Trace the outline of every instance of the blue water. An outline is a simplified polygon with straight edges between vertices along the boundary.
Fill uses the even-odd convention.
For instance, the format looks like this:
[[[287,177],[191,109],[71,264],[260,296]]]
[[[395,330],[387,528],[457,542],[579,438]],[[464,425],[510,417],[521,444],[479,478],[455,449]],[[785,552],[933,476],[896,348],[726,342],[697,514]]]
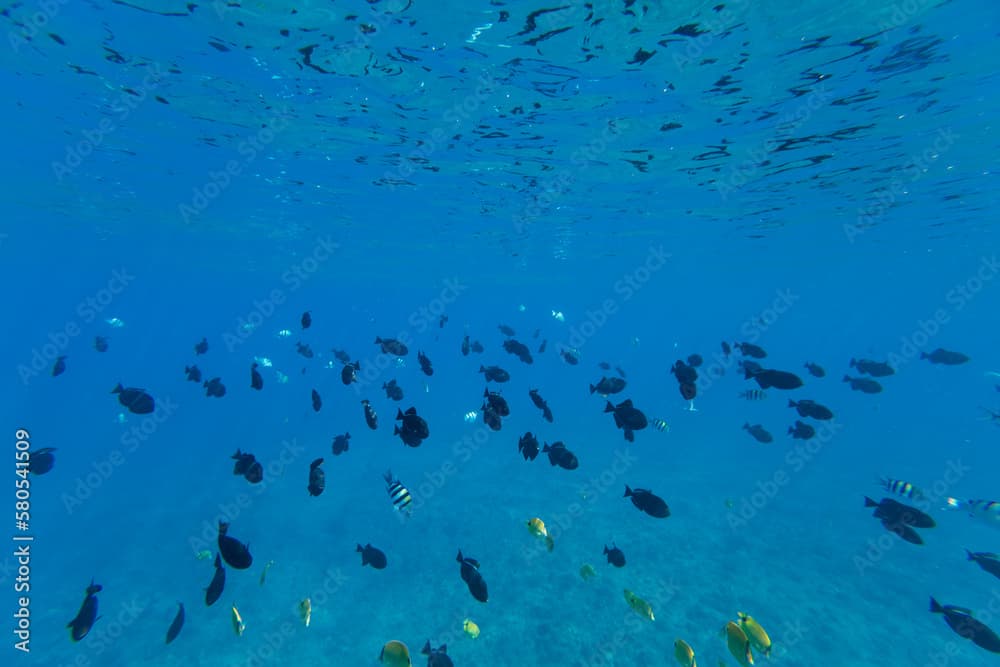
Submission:
[[[18,651],[9,615],[5,665],[373,665],[387,640],[406,642],[417,665],[424,642],[446,645],[455,665],[672,665],[674,639],[686,639],[701,665],[736,664],[718,631],[742,610],[771,633],[774,665],[985,665],[997,660],[928,612],[928,597],[967,608],[1000,631],[1000,582],[965,559],[965,551],[1000,551],[1000,532],[943,507],[947,497],[999,499],[998,402],[996,208],[997,4],[984,1],[725,3],[420,3],[386,0],[329,3],[21,2],[4,4],[5,46],[0,49],[6,153],[0,252],[5,299],[7,501],[13,515],[16,429],[27,430],[31,448],[57,447],[54,470],[31,478],[30,517],[31,554],[28,592],[19,592],[13,540],[0,564],[4,609],[13,615],[28,595],[31,652]],[[862,505],[884,475],[922,486],[937,524],[916,547],[886,532]],[[737,394],[755,386],[721,350],[722,341],[753,341],[768,350],[765,366],[798,372],[806,387],[748,402]],[[628,375],[625,397],[669,430],[642,429],[627,444],[589,385],[618,366]],[[225,593],[212,608],[203,599],[214,568],[195,554],[213,549],[220,517],[255,555],[250,571],[228,570]],[[501,388],[513,412],[498,433],[462,417],[482,404],[481,364],[500,364],[513,378]],[[837,415],[809,444],[790,439],[788,397],[828,404]],[[574,472],[519,457],[516,440],[526,431],[567,444],[581,460]],[[888,359],[897,370],[877,396],[854,393],[842,379],[852,358]],[[390,434],[395,410],[413,405],[428,421],[432,436],[415,450]],[[102,617],[83,641],[71,643],[66,628],[94,579]],[[694,405],[682,398],[669,367],[696,352],[704,358]],[[150,416],[129,414],[108,391],[118,383],[148,389],[159,406]],[[491,599],[477,603],[458,576],[457,550],[480,561]],[[670,504],[671,517],[653,520],[622,497],[625,485],[653,490]],[[404,521],[392,508],[381,476],[388,468],[412,491],[414,512]],[[266,467],[259,486],[231,474],[235,449],[252,452]],[[529,367],[502,350],[501,322],[541,355]],[[210,398],[182,372],[191,363],[226,383],[226,397]],[[333,347],[362,362],[361,383],[345,388]],[[362,568],[354,545],[370,543],[387,552],[388,569]],[[306,492],[309,462],[325,457],[326,491],[315,499]],[[940,367],[917,357],[938,347],[964,352],[969,363]],[[401,361],[378,352],[375,336],[401,338],[411,350]],[[651,602],[656,621],[644,621],[624,603],[623,588]],[[555,541],[550,554],[524,525],[542,517]],[[269,358],[260,393],[248,386],[253,358]],[[163,639],[180,601],[187,621],[175,643]],[[537,387],[556,416],[549,425],[527,398]],[[620,571],[604,561],[603,547],[616,543],[628,559]],[[776,438],[763,446],[740,427],[762,423]],[[363,423],[362,397],[379,411],[377,431]],[[349,430],[349,452],[333,457],[331,438]],[[406,394],[397,405],[380,387],[394,377]],[[460,354],[465,334],[485,345],[484,354]],[[308,596],[314,612],[306,629],[296,608]],[[417,349],[434,361],[432,378],[419,372]],[[233,604],[247,623],[242,638],[231,629]],[[476,640],[461,631],[467,617],[482,629]],[[808,376],[805,361],[825,366],[826,378]],[[575,348],[581,363],[569,366],[557,352]],[[311,360],[295,353],[299,340],[316,351]],[[312,388],[324,398],[320,413],[309,406]],[[94,336],[109,337],[107,353],[94,351]],[[308,309],[315,324],[302,332],[298,318]],[[588,582],[578,572],[587,562],[599,573]],[[197,357],[192,347],[205,336],[211,349]],[[50,376],[60,354],[68,370]]]

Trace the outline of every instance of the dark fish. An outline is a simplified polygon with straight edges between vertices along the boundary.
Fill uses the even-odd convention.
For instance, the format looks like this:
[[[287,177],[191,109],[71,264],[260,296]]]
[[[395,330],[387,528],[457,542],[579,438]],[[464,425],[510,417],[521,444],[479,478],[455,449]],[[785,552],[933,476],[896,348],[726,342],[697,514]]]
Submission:
[[[446,644],[442,644],[438,649],[432,649],[428,639],[421,653],[428,656],[427,667],[453,667],[453,663],[450,658],[446,653]]]
[[[522,343],[514,339],[508,339],[504,341],[503,346],[504,350],[520,359],[523,363],[531,365],[534,362],[529,349]]]
[[[478,372],[483,373],[487,382],[491,381],[499,383],[504,383],[510,381],[510,376],[507,371],[498,366],[485,367],[481,365]]]
[[[171,624],[168,629],[166,636],[166,643],[168,644],[175,640],[179,634],[184,624],[185,619],[185,615],[183,603],[178,602],[179,608]]]
[[[66,356],[59,356],[54,363],[51,373],[52,377],[58,376],[65,372],[66,366],[65,362]]]
[[[263,387],[263,380],[261,374],[257,371],[258,365],[256,362],[251,365],[251,388],[257,390],[261,390]]]
[[[565,362],[570,365],[578,365],[580,360],[578,351],[574,349],[563,348],[558,351]]]
[[[310,311],[307,311],[302,314],[301,319],[301,325],[303,329],[307,329],[312,325],[312,320]]]
[[[357,361],[347,364],[342,368],[341,375],[341,380],[344,385],[349,385],[352,383],[357,382],[357,373],[360,369],[360,363]]]
[[[208,350],[208,345],[207,338],[203,337],[201,341],[194,346],[194,350],[197,356],[206,353]]]
[[[94,342],[94,346],[95,350],[102,353],[107,351],[108,347],[108,338],[100,336],[96,336]]]
[[[618,377],[602,377],[600,381],[595,385],[593,384],[589,385],[590,393],[593,394],[596,392],[605,397],[609,395],[620,393],[626,386],[626,381]]]
[[[397,479],[393,477],[391,471],[387,471],[383,476],[386,483],[386,489],[394,508],[398,511],[405,512],[408,516],[411,511],[410,506],[412,502],[412,496],[406,487]]]
[[[574,470],[578,468],[579,464],[578,460],[575,454],[566,448],[565,444],[560,441],[552,444],[551,446],[545,443],[541,451],[548,454],[551,466],[557,466],[567,470]]]
[[[373,430],[377,429],[378,421],[377,414],[367,399],[362,400],[365,421],[369,428]]]
[[[543,415],[543,419],[551,423],[553,422],[553,415],[547,403],[540,395],[537,389],[531,389],[529,392],[529,396],[535,406],[542,410]]]
[[[375,344],[380,345],[381,351],[386,354],[389,354],[401,357],[408,354],[408,349],[406,345],[395,339],[383,339],[379,337],[376,337]]]
[[[202,374],[200,370],[196,365],[189,367],[185,365],[185,372],[187,376],[188,381],[198,382],[202,382]]]
[[[410,407],[405,413],[397,409],[396,421],[401,421],[401,425],[394,425],[394,435],[399,435],[404,444],[413,447],[418,447],[429,435],[429,428],[425,420],[418,415],[414,407]]]
[[[504,324],[499,324],[498,328],[503,335],[510,337],[517,335],[514,329]]]
[[[982,569],[996,577],[1000,578],[1000,556],[994,553],[986,552],[972,552],[966,549],[968,560],[976,562]]]
[[[539,453],[538,439],[530,432],[526,432],[518,441],[518,450],[522,455],[525,460],[535,460]]]
[[[1000,653],[1000,636],[982,622],[972,617],[972,613],[970,609],[949,605],[941,605],[931,596],[930,601],[930,612],[935,613],[943,613],[946,622],[953,631],[960,636],[970,640],[978,646],[993,653]]]
[[[211,606],[220,598],[225,586],[225,570],[218,552],[214,563],[215,567],[215,571],[212,579],[209,585],[206,589],[205,601],[207,606]]]
[[[803,381],[796,375],[791,372],[771,369],[761,369],[751,373],[745,373],[747,379],[753,378],[758,384],[761,389],[775,388],[785,390],[791,390],[803,386]]]
[[[547,339],[544,339],[540,345],[537,351],[538,354],[542,354],[546,351],[547,345]]]
[[[100,585],[95,585],[92,580],[90,585],[86,588],[86,595],[82,604],[75,618],[70,621],[67,625],[71,632],[71,639],[75,642],[82,640],[89,632],[98,618],[98,600],[95,594],[101,591],[103,587]]]
[[[946,350],[942,348],[937,348],[929,354],[921,352],[920,359],[926,359],[935,364],[952,365],[959,365],[970,361],[970,357],[962,353]]]
[[[332,453],[335,455],[339,455],[349,450],[350,433],[348,432],[342,435],[338,435],[334,437],[332,445]]]
[[[243,475],[246,480],[253,484],[261,482],[263,478],[263,468],[253,455],[248,453],[244,453],[238,448],[235,454],[231,458],[235,460],[233,475]]]
[[[881,384],[874,380],[867,378],[852,378],[846,375],[845,375],[842,381],[850,383],[851,389],[857,391],[869,394],[874,394],[882,392],[883,388]]]
[[[817,364],[810,362],[805,363],[805,367],[811,375],[818,378],[825,377],[825,371],[822,367]]]
[[[325,473],[320,466],[321,466],[324,460],[323,458],[317,458],[310,465],[309,480],[307,488],[310,495],[315,497],[321,495],[325,488]]]
[[[396,401],[401,401],[404,395],[401,386],[400,388],[395,379],[391,379],[388,383],[383,383],[383,389],[385,390],[387,398]]]
[[[625,567],[626,561],[624,554],[614,543],[610,550],[605,544],[603,554],[607,555],[607,562],[618,568]]]
[[[880,362],[864,359],[857,360],[853,358],[850,361],[850,367],[857,369],[859,373],[866,374],[876,377],[892,376],[896,371],[886,362]]]
[[[685,400],[693,400],[697,394],[697,384],[698,374],[696,369],[681,360],[677,360],[670,369],[672,373],[678,381],[680,393]]]
[[[111,393],[118,394],[118,401],[131,412],[135,414],[148,414],[154,412],[155,406],[153,397],[147,393],[143,389],[135,388],[124,388],[119,382]]]
[[[728,342],[722,340],[721,345],[722,351],[725,357],[729,358],[728,357],[731,353],[732,349]]]
[[[481,413],[485,424],[493,431],[500,431],[502,427],[502,421],[500,415],[491,407],[485,403],[481,407]]]
[[[350,357],[346,351],[334,348],[333,351],[335,358],[341,363],[346,365],[350,363]]]
[[[311,394],[311,400],[313,409],[316,413],[320,411],[322,407],[322,400],[320,394],[314,389],[312,389]]]
[[[506,417],[510,415],[509,403],[497,392],[490,392],[487,387],[484,391],[484,397],[488,406],[501,417]]]
[[[703,363],[703,358],[697,354],[693,354],[688,357],[687,361],[688,365],[694,368],[700,367]]]
[[[446,315],[441,315],[439,319],[439,328],[443,328],[447,322],[448,320],[448,316]]]
[[[226,389],[219,377],[217,377],[203,383],[203,386],[206,390],[206,396],[213,397],[223,397],[226,393]]]
[[[767,357],[767,352],[755,344],[743,342],[745,343],[734,343],[733,347],[740,350],[743,355],[757,359],[762,359]]]
[[[820,420],[828,420],[832,419],[834,415],[830,409],[814,401],[806,399],[803,399],[797,402],[789,399],[788,407],[795,408],[800,416]]]
[[[644,429],[648,424],[648,420],[645,414],[633,406],[631,399],[628,399],[614,407],[610,401],[606,402],[605,413],[612,412],[616,426],[624,431],[626,440],[631,442],[634,438],[633,431]]]
[[[547,404],[542,408],[543,412],[543,419],[550,423],[553,423],[553,415],[548,405]]]
[[[469,590],[473,597],[477,600],[484,603],[488,601],[488,592],[486,583],[479,571],[480,564],[476,560],[469,558],[465,558],[459,549],[456,559],[461,565],[460,572],[462,580],[466,583]]]
[[[29,459],[28,468],[29,472],[35,475],[42,475],[49,472],[54,467],[55,459],[53,452],[57,449],[49,447],[29,452]]]
[[[387,559],[385,553],[374,547],[370,543],[363,547],[359,543],[355,550],[362,555],[361,558],[362,566],[369,565],[375,569],[384,569],[387,565]]]
[[[431,360],[421,351],[418,351],[418,362],[423,373],[427,376],[432,376],[434,372],[433,369]]]
[[[598,363],[598,365],[602,370],[609,371],[611,368],[610,362],[603,361]]]
[[[788,428],[788,433],[795,439],[809,440],[815,436],[815,428],[798,420],[796,420],[793,426]]]
[[[481,342],[477,340],[472,342],[471,348],[472,353],[484,353],[484,347]]]
[[[899,502],[890,498],[884,498],[878,503],[866,496],[864,500],[864,507],[874,507],[873,517],[895,523],[901,523],[919,528],[932,528],[936,526],[934,519],[924,512],[914,507]]]
[[[749,423],[745,423],[742,428],[749,432],[751,436],[755,438],[759,442],[767,444],[773,442],[773,436],[760,424],[749,425]]]
[[[314,353],[309,345],[298,342],[296,344],[296,351],[302,356],[306,358],[314,358]]]
[[[624,497],[629,497],[634,506],[645,513],[655,518],[666,518],[670,516],[669,508],[663,499],[652,493],[651,491],[643,489],[632,489],[626,484]]]
[[[740,393],[738,397],[749,401],[753,401],[762,400],[766,399],[767,394],[763,390],[757,389],[749,389],[751,390],[746,390]]]
[[[218,544],[220,552],[224,561],[231,566],[237,569],[248,569],[252,564],[252,555],[250,554],[249,547],[238,540],[228,535],[229,524],[219,520]]]
[[[468,335],[465,335],[462,344],[461,349],[463,356],[468,356],[470,349],[470,340]]]

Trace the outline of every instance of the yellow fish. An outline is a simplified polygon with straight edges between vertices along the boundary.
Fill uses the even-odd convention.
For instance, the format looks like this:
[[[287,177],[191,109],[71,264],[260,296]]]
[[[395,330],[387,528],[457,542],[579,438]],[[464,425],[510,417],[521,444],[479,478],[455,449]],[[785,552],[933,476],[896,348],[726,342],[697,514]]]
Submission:
[[[631,608],[640,615],[652,621],[655,619],[651,606],[646,602],[627,589],[624,589],[624,595],[625,599]]]
[[[245,625],[241,616],[235,604],[232,607],[231,616],[234,630],[237,636],[242,636],[245,630]]]
[[[593,566],[589,564],[584,564],[580,570],[580,575],[583,580],[586,581],[594,577],[596,577],[597,573]]]
[[[750,642],[746,634],[736,623],[729,621],[722,631],[727,640],[727,645],[730,652],[740,665],[747,667],[754,664],[754,660],[752,655]]]
[[[683,667],[697,667],[694,652],[692,648],[688,643],[681,639],[677,639],[674,644],[675,652],[675,657],[680,665]]]
[[[311,617],[311,598],[305,598],[300,602],[299,607],[300,615],[307,629],[310,625]]]
[[[198,560],[204,560],[208,559],[212,557],[212,550],[205,549],[197,552],[196,556]]]
[[[768,657],[771,651],[771,641],[767,633],[759,623],[749,615],[742,612],[738,612],[739,625],[750,641],[753,647]]]
[[[463,631],[470,637],[474,639],[478,638],[480,634],[480,628],[476,623],[469,619],[465,619],[463,622]]]
[[[380,661],[390,667],[413,667],[407,645],[401,642],[396,640],[391,640],[384,645],[379,657]]]
[[[552,538],[548,533],[544,522],[539,518],[536,517],[531,519],[527,522],[528,529],[531,534],[537,537],[544,537],[548,551],[552,551],[554,547],[554,542]]]
[[[265,565],[260,578],[260,586],[263,586],[265,583],[266,576],[270,567],[274,564],[274,560],[269,560]]]

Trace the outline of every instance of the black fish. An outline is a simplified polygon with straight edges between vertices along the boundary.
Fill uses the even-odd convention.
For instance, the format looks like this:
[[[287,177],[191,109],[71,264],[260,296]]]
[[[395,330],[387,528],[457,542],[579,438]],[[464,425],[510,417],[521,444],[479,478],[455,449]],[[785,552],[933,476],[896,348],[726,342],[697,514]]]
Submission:
[[[432,363],[428,357],[421,351],[418,351],[418,362],[423,373],[427,376],[432,376],[434,372],[433,370]]]
[[[875,507],[873,517],[891,522],[897,522],[920,528],[932,528],[936,526],[934,519],[919,509],[906,505],[890,498],[883,498],[879,503],[866,496],[864,500],[864,507]]]
[[[335,358],[341,363],[346,365],[350,363],[350,357],[346,351],[334,348],[333,351]]]
[[[369,565],[375,569],[384,569],[387,565],[387,559],[385,553],[374,547],[370,543],[363,547],[359,543],[356,548],[356,552],[361,553],[361,558],[362,566]]]
[[[107,351],[108,347],[108,338],[100,336],[96,336],[94,342],[94,346],[95,350],[102,353]]]
[[[53,377],[60,375],[65,372],[66,366],[65,362],[66,356],[58,356],[53,366],[51,373]]]
[[[71,639],[75,642],[82,640],[89,632],[98,618],[98,600],[95,594],[101,591],[103,587],[100,585],[95,585],[92,580],[90,585],[86,588],[86,596],[75,618],[70,621],[67,626],[71,631]]]
[[[251,484],[259,483],[263,478],[263,468],[260,463],[256,461],[255,456],[251,454],[242,452],[239,448],[231,458],[235,460],[233,475],[243,475]]]
[[[614,407],[610,401],[606,402],[605,413],[612,412],[616,426],[624,430],[626,440],[633,441],[632,433],[636,430],[645,429],[648,424],[648,420],[645,414],[633,406],[631,399],[628,399]]]
[[[250,554],[249,547],[238,540],[228,535],[229,524],[219,520],[218,544],[220,552],[224,561],[231,566],[237,569],[248,569],[252,564],[252,555]]]
[[[309,481],[307,488],[310,495],[315,497],[321,495],[325,488],[325,474],[321,467],[324,460],[323,458],[317,458],[310,464]]]
[[[491,407],[485,403],[480,407],[484,422],[492,431],[500,431],[502,427],[502,423],[500,415]]]
[[[398,409],[396,419],[403,423],[394,426],[394,435],[399,435],[402,441],[409,446],[414,447],[418,447],[429,435],[429,428],[425,420],[418,415],[414,407],[410,407],[405,413]]]
[[[375,344],[380,345],[381,351],[384,353],[402,357],[408,354],[408,349],[406,345],[399,341],[394,339],[383,339],[379,337],[376,337]]]
[[[342,368],[341,375],[341,380],[344,385],[349,385],[354,382],[357,382],[357,373],[360,369],[360,363],[357,361],[347,364]]]
[[[605,544],[603,554],[607,555],[607,562],[618,568],[624,567],[626,563],[626,560],[623,552],[614,544],[610,550]]]
[[[347,451],[349,448],[350,433],[348,432],[342,435],[338,435],[334,437],[332,445],[332,453],[335,455],[339,455]]]
[[[256,362],[251,365],[251,388],[257,390],[261,390],[263,387],[263,380],[261,374],[257,371],[258,365]]]
[[[185,615],[183,603],[178,602],[179,608],[166,634],[166,643],[169,644],[178,636],[184,624],[185,619]]]
[[[679,384],[679,389],[680,393],[685,400],[693,400],[697,395],[697,384],[698,374],[696,369],[681,360],[677,360],[670,369],[671,373],[675,376]]]
[[[803,399],[797,402],[789,399],[788,407],[795,408],[800,416],[821,420],[830,420],[834,416],[831,410],[824,406],[811,400]]]
[[[557,466],[567,470],[573,470],[578,468],[579,464],[578,460],[575,454],[566,448],[565,444],[560,441],[552,444],[551,446],[545,443],[541,451],[548,454],[551,466]]]
[[[383,388],[385,391],[388,398],[395,401],[401,401],[403,398],[403,391],[394,378],[387,383],[383,383]]]
[[[213,397],[223,397],[226,393],[226,389],[219,377],[217,377],[203,383],[203,386],[206,390],[206,396]]]
[[[189,367],[185,365],[185,372],[187,376],[188,381],[198,382],[202,382],[202,374],[200,370],[196,365]]]
[[[531,432],[527,432],[518,440],[518,450],[522,455],[525,460],[533,460],[538,456],[539,452],[538,440]]]
[[[700,367],[703,363],[703,358],[697,354],[693,354],[688,357],[687,362],[690,367],[696,368]]]
[[[757,382],[761,389],[775,388],[785,390],[795,389],[803,386],[803,381],[796,375],[791,372],[771,369],[761,369],[751,373],[745,371],[745,377],[748,379],[752,378]]]
[[[42,475],[49,472],[54,467],[55,459],[53,452],[57,449],[49,447],[29,452],[29,459],[28,468],[29,472],[35,475]]]
[[[463,356],[468,356],[470,349],[470,340],[468,335],[465,335],[462,344],[461,349]]]
[[[724,356],[728,358],[731,353],[732,349],[728,342],[722,340],[721,344],[721,348]]]
[[[611,369],[611,366],[609,362],[603,361],[599,362],[598,366],[603,370],[607,371]]]
[[[850,367],[857,368],[859,373],[866,374],[876,377],[886,377],[894,374],[895,370],[886,362],[880,362],[864,359],[857,360],[853,358],[850,361]]]
[[[969,609],[950,605],[941,606],[932,596],[930,602],[930,612],[935,613],[943,613],[946,622],[955,633],[964,638],[969,639],[978,646],[994,653],[1000,653],[1000,636],[982,622],[972,617],[972,613]]]
[[[553,415],[548,405],[547,404],[542,408],[543,412],[543,419],[550,423],[553,423]]]
[[[221,597],[225,584],[225,570],[218,552],[214,563],[215,567],[215,571],[212,579],[209,585],[206,589],[205,601],[207,606],[211,606]]]
[[[618,377],[602,377],[596,385],[592,384],[588,386],[591,394],[598,393],[603,396],[619,393],[626,387],[626,381]]]
[[[516,335],[516,333],[514,329],[506,325],[500,324],[498,328],[502,334],[508,337],[512,337]]]
[[[377,414],[367,399],[362,400],[365,420],[369,428],[373,430],[377,429],[378,421]]]
[[[553,422],[553,415],[547,403],[540,395],[537,389],[531,389],[529,392],[529,396],[535,406],[542,410],[543,418],[547,421],[551,423]]]
[[[450,658],[446,653],[446,644],[442,644],[438,649],[432,649],[428,639],[421,653],[428,656],[427,667],[453,667],[453,663]]]
[[[484,353],[484,347],[482,343],[477,340],[472,342],[471,349],[472,353]]]
[[[507,371],[498,366],[485,367],[481,365],[478,372],[483,373],[487,382],[491,381],[499,383],[504,383],[510,381],[510,376]]]
[[[307,311],[302,314],[301,319],[301,323],[302,329],[307,329],[312,325],[312,320],[310,311]]]
[[[578,365],[580,360],[578,351],[574,349],[565,348],[561,348],[559,352],[565,362],[570,365]]]
[[[303,344],[300,342],[296,342],[296,349],[299,354],[306,358],[314,358],[314,353],[311,348],[308,344]]]
[[[795,439],[809,440],[815,436],[815,428],[798,420],[796,420],[793,426],[789,427],[787,433],[789,434]]]
[[[520,359],[523,363],[531,365],[534,362],[529,349],[523,344],[514,339],[509,339],[504,341],[503,346],[504,350]]]
[[[825,371],[822,367],[817,364],[810,362],[805,363],[805,367],[811,375],[818,378],[825,377]]]
[[[869,394],[874,394],[882,392],[883,388],[881,384],[874,380],[867,378],[852,378],[846,375],[845,375],[842,381],[850,383],[851,389],[857,391]]]
[[[124,388],[119,382],[111,393],[118,394],[118,401],[131,412],[135,414],[148,414],[154,412],[155,406],[153,397],[147,393],[143,389],[135,388]]]
[[[460,572],[462,580],[466,583],[469,590],[473,597],[477,600],[484,603],[488,601],[488,592],[486,583],[479,571],[480,564],[476,560],[469,558],[465,558],[459,549],[456,559],[461,565]]]
[[[745,423],[742,428],[750,433],[757,441],[765,444],[773,442],[773,436],[760,424],[749,425],[749,423]]]
[[[920,359],[926,359],[935,364],[952,365],[959,365],[970,361],[970,357],[962,353],[946,350],[942,348],[937,348],[929,354],[921,352]]]
[[[546,351],[547,345],[547,339],[544,339],[540,345],[537,351],[538,354],[542,354]]]
[[[501,417],[506,417],[510,415],[510,410],[507,401],[498,392],[490,392],[487,387],[484,391],[484,397],[489,407]]]
[[[320,412],[322,405],[322,400],[318,392],[314,389],[312,389],[311,396],[313,410],[316,412]]]
[[[194,350],[197,356],[206,353],[208,350],[208,345],[207,338],[203,337],[201,341],[194,346]]]
[[[974,561],[985,571],[1000,579],[1000,556],[994,553],[986,552],[973,552],[966,550],[969,561]]]
[[[743,355],[757,359],[762,359],[767,357],[767,353],[760,347],[754,344],[745,342],[743,343],[734,343],[733,347],[740,350]]]
[[[624,497],[629,497],[634,506],[645,513],[655,518],[665,518],[670,516],[669,508],[665,501],[648,490],[642,489],[632,489],[626,484]]]

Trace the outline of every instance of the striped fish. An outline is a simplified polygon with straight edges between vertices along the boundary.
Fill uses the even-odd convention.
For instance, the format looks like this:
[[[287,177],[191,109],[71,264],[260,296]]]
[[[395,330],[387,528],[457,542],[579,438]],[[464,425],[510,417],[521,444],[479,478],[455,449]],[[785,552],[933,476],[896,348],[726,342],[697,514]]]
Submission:
[[[750,401],[764,400],[767,396],[765,391],[758,389],[752,389],[741,392],[737,397]]]
[[[410,516],[410,506],[412,502],[412,498],[408,489],[397,479],[393,477],[391,471],[388,471],[383,475],[386,482],[386,489],[394,508],[398,511],[404,512]]]
[[[655,430],[660,432],[669,431],[670,427],[668,423],[661,419],[655,418],[649,421]]]
[[[970,517],[979,521],[996,527],[1000,527],[1000,502],[980,499],[973,499],[961,501],[954,498],[947,498],[947,506],[952,509],[960,509],[966,511]]]
[[[883,478],[879,480],[881,486],[891,493],[895,494],[908,499],[917,500],[925,499],[922,490],[910,483],[904,481],[887,478]]]

